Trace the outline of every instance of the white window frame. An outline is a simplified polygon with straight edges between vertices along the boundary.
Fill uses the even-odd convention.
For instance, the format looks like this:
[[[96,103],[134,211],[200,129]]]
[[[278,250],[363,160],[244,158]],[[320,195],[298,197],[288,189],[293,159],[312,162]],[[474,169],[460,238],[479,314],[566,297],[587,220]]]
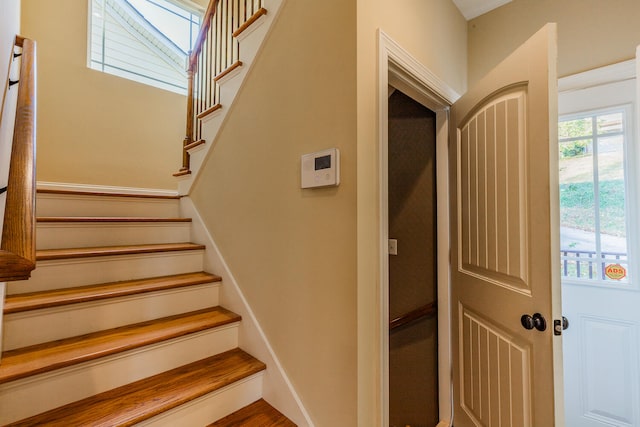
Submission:
[[[616,263],[615,259],[606,258],[602,257],[601,229],[599,171],[597,164],[599,160],[598,140],[611,136],[606,134],[597,135],[597,123],[592,125],[592,135],[580,139],[591,139],[593,143],[593,171],[594,195],[595,245],[596,257],[592,260],[598,269],[595,273],[597,278],[577,278],[563,276],[563,282],[580,284],[597,285],[608,287],[620,287],[628,289],[632,274],[628,273],[626,280],[619,282],[602,279],[601,265]],[[632,135],[631,128],[633,124],[632,104],[625,104],[606,108],[579,112],[560,116],[559,122],[569,121],[586,118],[592,119],[605,115],[615,113],[622,113],[623,123],[623,153],[624,159],[623,168],[625,200],[625,228],[627,244],[626,252],[627,260],[621,263],[630,265],[631,256],[629,242],[632,237],[629,232],[631,226],[629,205],[632,195],[629,176],[630,172],[629,160],[631,151]],[[558,138],[559,144],[565,142]]]
[[[578,285],[640,290],[640,281],[636,279],[640,276],[640,262],[637,258],[640,254],[640,224],[633,220],[640,213],[639,186],[640,172],[638,171],[640,164],[638,142],[636,135],[636,111],[638,106],[635,97],[635,60],[631,60],[565,78],[559,80],[559,120],[581,117],[597,112],[598,114],[625,109],[625,138],[624,157],[625,197],[628,271],[627,269],[628,282],[619,283],[610,281],[568,278],[562,278],[563,283]]]

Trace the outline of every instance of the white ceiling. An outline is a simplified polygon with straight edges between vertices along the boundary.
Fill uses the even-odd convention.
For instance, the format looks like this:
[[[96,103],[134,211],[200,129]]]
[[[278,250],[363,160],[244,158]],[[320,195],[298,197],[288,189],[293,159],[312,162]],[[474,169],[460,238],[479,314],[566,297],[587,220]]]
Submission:
[[[470,20],[489,11],[499,7],[503,5],[512,1],[513,0],[453,0],[453,1],[466,19]]]

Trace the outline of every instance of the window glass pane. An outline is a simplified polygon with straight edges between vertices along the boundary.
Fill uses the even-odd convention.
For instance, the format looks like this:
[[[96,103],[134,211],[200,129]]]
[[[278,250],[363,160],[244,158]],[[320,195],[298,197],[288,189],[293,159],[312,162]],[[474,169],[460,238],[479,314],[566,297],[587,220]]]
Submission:
[[[127,0],[142,16],[159,30],[181,49],[185,53],[191,50],[191,27],[190,14],[174,5],[164,0],[156,0],[152,1],[146,0]]]
[[[624,166],[624,142],[623,135],[611,137],[600,138],[598,144],[598,162],[600,209],[600,223],[602,252],[627,253],[625,210],[626,206],[625,195]]]
[[[623,131],[623,120],[622,112],[614,113],[603,115],[598,116],[597,123],[597,130],[598,134],[618,133]]]
[[[583,137],[592,135],[592,121],[590,117],[585,118],[581,118],[572,120],[564,121],[559,122],[559,138],[562,139],[579,137]]]
[[[561,251],[562,273],[565,279],[580,279],[603,283],[630,283],[625,275],[628,268],[628,252],[626,232],[625,137],[624,110],[602,113],[592,113],[577,119],[562,121],[559,125],[559,161],[561,232]]]
[[[560,202],[562,235],[561,244],[562,249],[589,251],[595,251],[595,215],[593,159],[592,153],[569,156],[563,156],[561,146],[560,173]]]
[[[92,0],[89,66],[93,69],[172,91],[185,94],[187,89],[187,76],[186,69],[187,55],[198,31],[200,17],[196,11],[181,7],[175,2],[164,0]]]
[[[573,140],[560,142],[559,146],[560,148],[560,159],[570,158],[574,158],[587,155],[592,151],[593,144],[591,139],[581,139],[577,140]],[[565,167],[565,171],[572,164],[574,168],[578,164],[583,165],[589,162],[569,162]],[[561,168],[561,174],[563,169]],[[573,173],[575,171],[569,171]]]

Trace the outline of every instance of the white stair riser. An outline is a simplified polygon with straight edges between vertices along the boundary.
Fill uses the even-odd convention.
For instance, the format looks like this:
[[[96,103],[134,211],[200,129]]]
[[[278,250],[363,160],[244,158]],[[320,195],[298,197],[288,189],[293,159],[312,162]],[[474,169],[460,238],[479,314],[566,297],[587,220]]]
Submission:
[[[135,425],[141,427],[164,427],[187,426],[209,425],[213,420],[217,420],[250,404],[262,397],[263,373],[258,373],[193,401],[166,412],[146,421]]]
[[[140,244],[173,243],[186,242],[190,240],[190,223],[166,223],[42,223],[38,224],[36,236],[36,248],[41,249],[66,248],[126,245]]]
[[[106,196],[74,195],[46,194],[37,194],[36,210],[37,216],[123,216],[134,217],[138,216],[153,217],[179,217],[179,199],[161,199]]]
[[[5,316],[5,338],[3,349],[9,350],[60,339],[160,318],[202,309],[218,305],[219,283],[209,283],[195,286],[102,300],[12,314]]]
[[[7,287],[7,294],[11,294],[31,292],[96,284],[127,280],[141,279],[160,276],[202,271],[203,261],[201,250],[191,250],[189,251],[169,252],[149,254],[98,257],[79,259],[44,261],[38,262],[30,280],[17,282],[10,282]]]
[[[205,149],[201,149],[197,150],[193,150],[190,154],[190,167],[192,170],[196,170],[200,168],[205,159],[207,152]],[[211,125],[214,126],[219,126],[219,122],[214,118],[210,123],[217,123],[217,125]],[[208,125],[207,124],[203,124],[203,127]]]
[[[0,385],[0,426],[8,423],[40,413],[71,402],[108,390],[232,349],[237,346],[237,325],[229,325],[213,330],[205,331],[171,340],[67,368]]]

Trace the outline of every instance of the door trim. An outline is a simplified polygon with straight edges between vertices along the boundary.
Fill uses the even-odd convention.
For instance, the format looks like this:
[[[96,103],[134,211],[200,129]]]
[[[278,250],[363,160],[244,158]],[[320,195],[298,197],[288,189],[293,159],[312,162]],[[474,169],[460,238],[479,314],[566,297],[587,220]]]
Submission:
[[[388,85],[392,85],[418,102],[436,113],[436,178],[438,231],[437,236],[437,258],[438,280],[437,286],[438,304],[439,422],[438,427],[451,426],[452,402],[450,307],[449,185],[448,148],[449,124],[449,107],[461,96],[413,57],[379,28],[378,33],[379,58],[378,69],[379,169],[380,261],[380,282],[379,331],[382,356],[380,362],[381,419],[387,424],[389,417],[389,345],[388,312],[389,294],[388,225]]]

